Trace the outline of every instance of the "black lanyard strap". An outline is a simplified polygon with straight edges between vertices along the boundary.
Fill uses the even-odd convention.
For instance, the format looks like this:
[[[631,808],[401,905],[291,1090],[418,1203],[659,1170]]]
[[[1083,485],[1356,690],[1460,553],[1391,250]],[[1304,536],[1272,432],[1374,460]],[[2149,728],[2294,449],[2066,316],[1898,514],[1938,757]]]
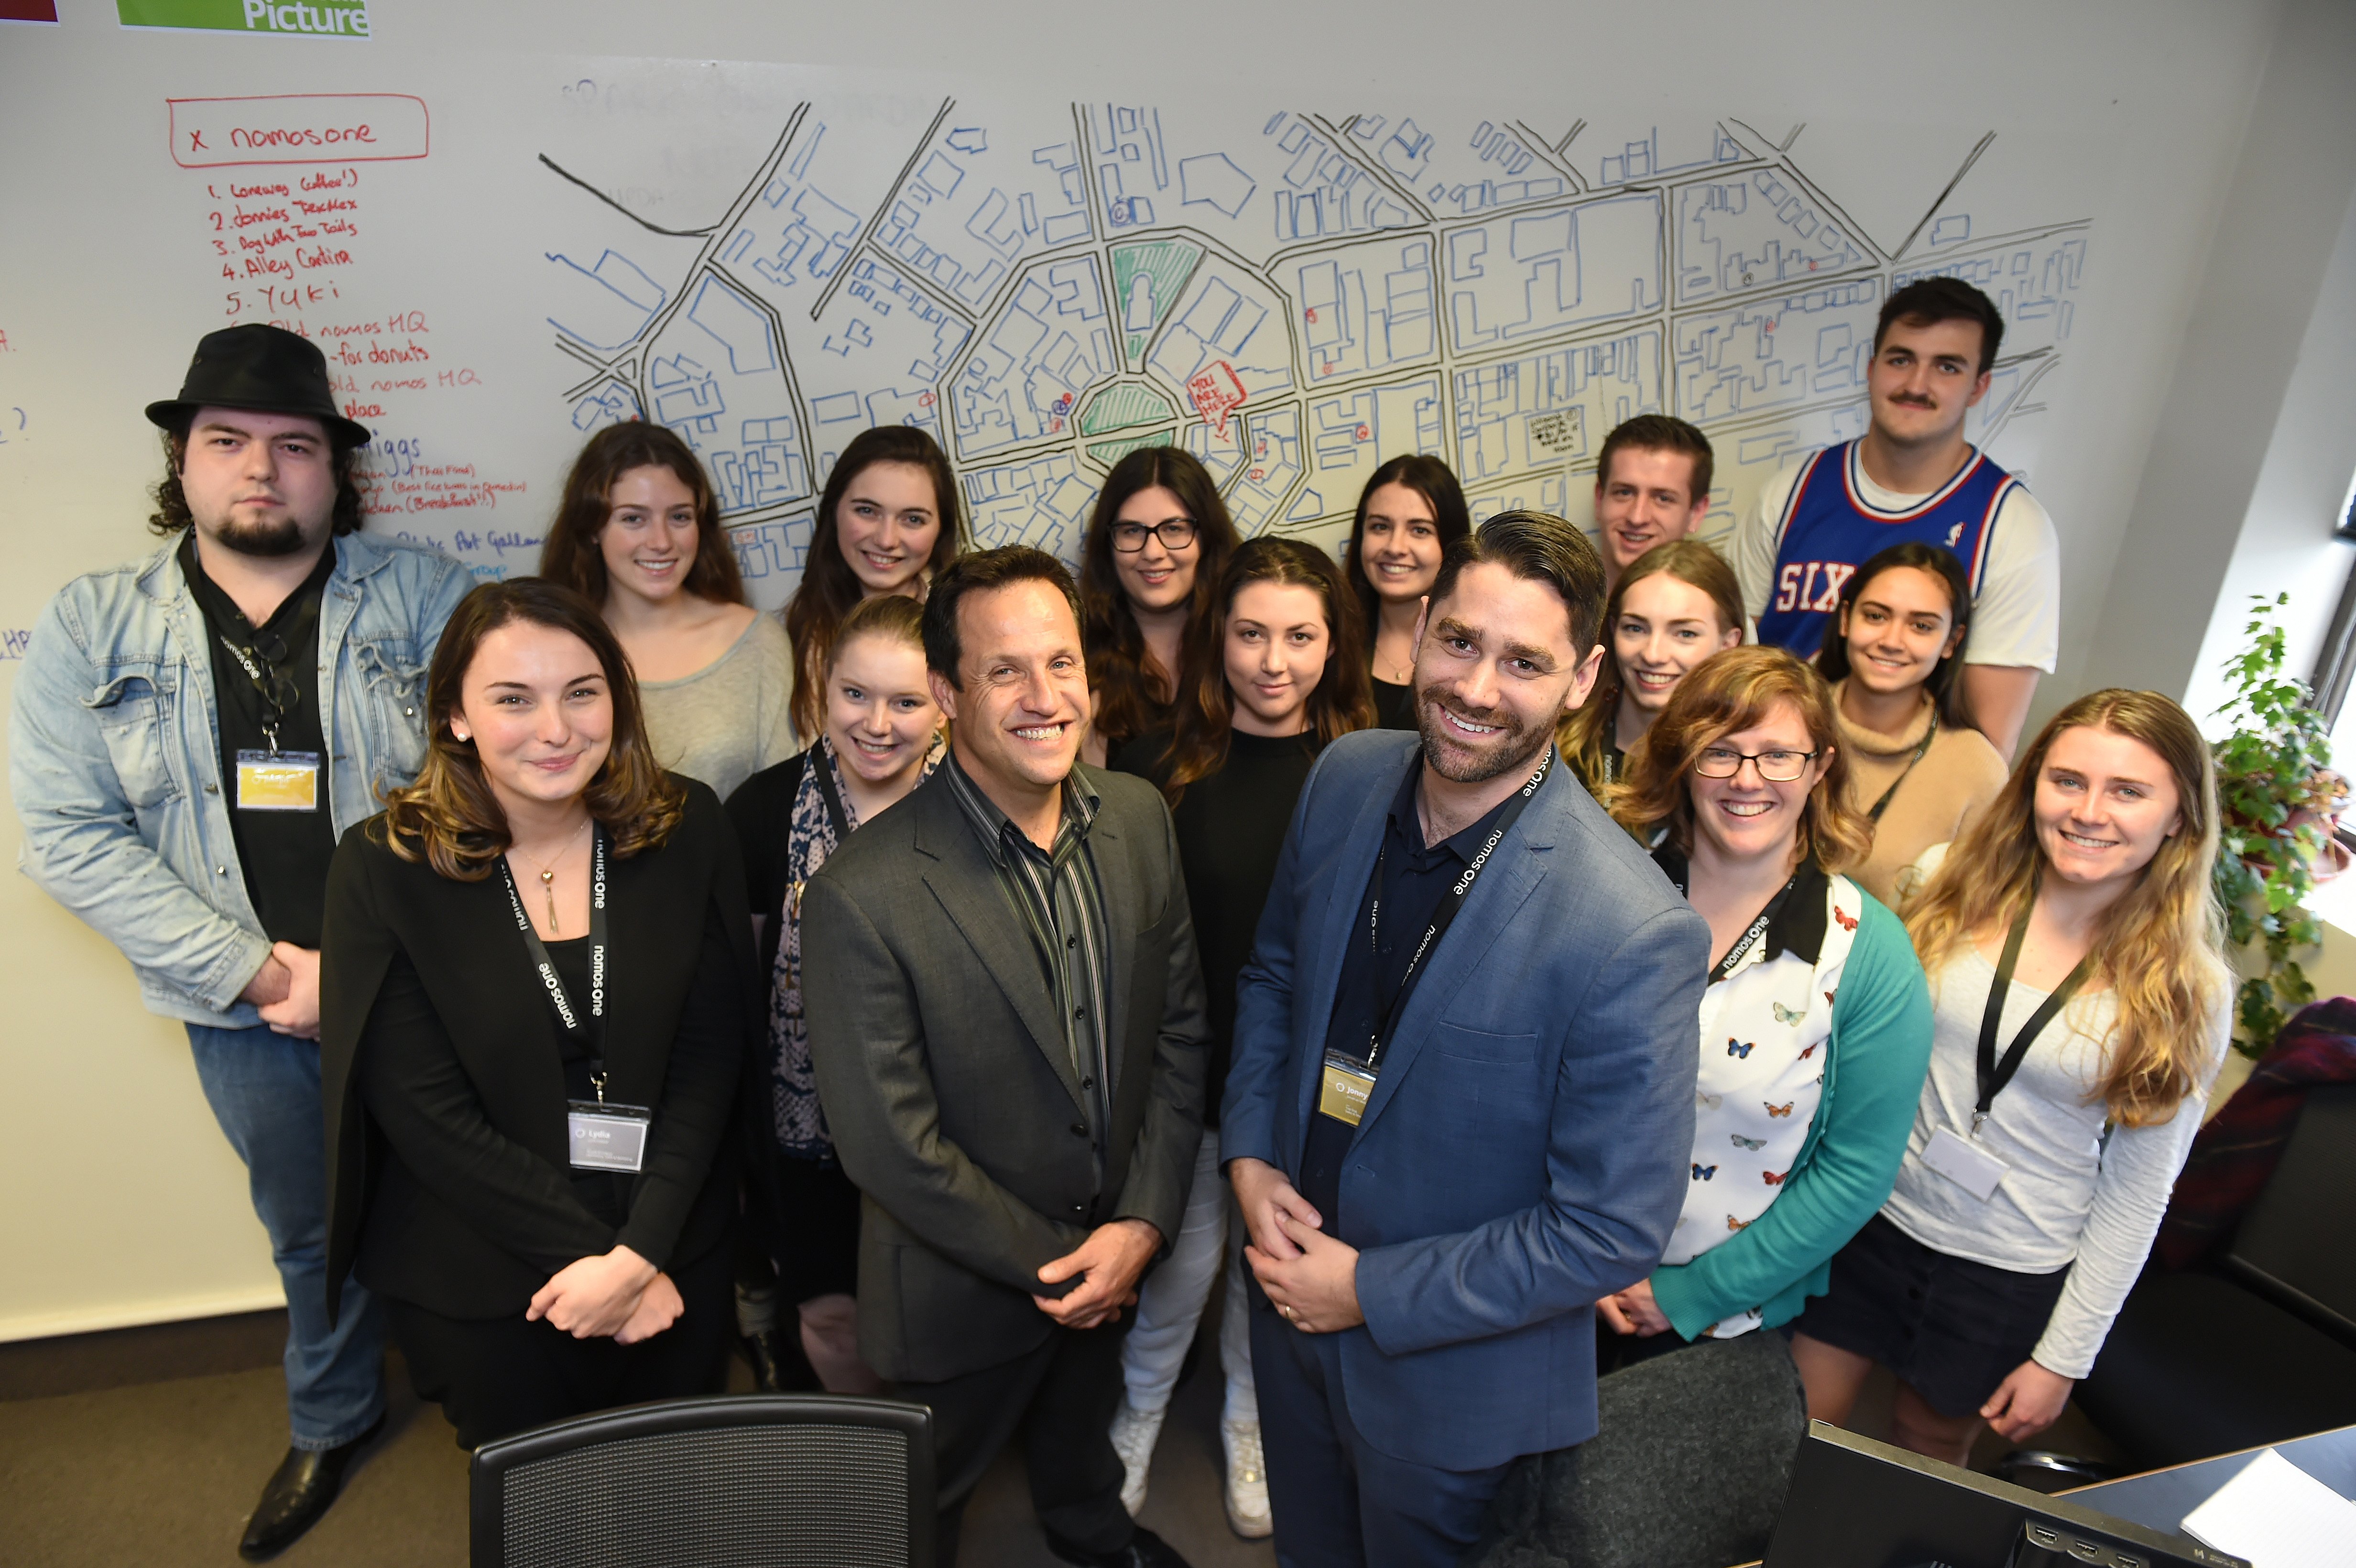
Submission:
[[[1408,997],[1423,973],[1423,961],[1451,927],[1480,872],[1548,775],[1555,755],[1552,744],[1528,781],[1507,802],[1489,836],[1445,895],[1413,954],[1398,989],[1385,1008],[1371,1044],[1365,1070],[1373,1073],[1394,1032]],[[1369,923],[1370,945],[1377,955],[1381,888],[1387,844],[1377,856]]]
[[[529,919],[511,869],[503,855],[498,862],[513,913],[531,963],[565,1033],[583,1043],[588,1054],[591,1081],[600,1104],[604,1104],[605,1072],[605,992],[608,944],[606,912],[606,837],[601,823],[594,831],[591,915],[589,938],[591,943],[589,1008],[585,1019],[565,989],[546,946]]]
[[[1733,944],[1709,973],[1707,984],[1714,985],[1727,978],[1765,933],[1792,894],[1804,869],[1804,865],[1770,900],[1745,932]]]
[[[835,775],[833,749],[830,740],[822,737],[819,743],[810,751],[809,765],[814,771],[822,803],[834,831],[838,845],[849,837],[852,830]]]
[[[1871,807],[1868,815],[1870,821],[1878,823],[1900,788],[1926,754],[1938,732],[1938,719],[1934,706],[1922,739],[1919,741],[1904,769]]]
[[[2093,970],[2096,955],[2090,950],[2062,983],[2048,997],[2015,1037],[1999,1062],[1996,1054],[1996,1041],[2017,962],[2035,903],[2034,882],[2029,899],[2009,931],[1984,1011],[1977,1049],[1978,1095],[1971,1128],[1975,1137],[1990,1113],[1993,1101],[2012,1080],[2035,1040],[2077,993]]]
[[[247,642],[241,645],[216,627],[216,636],[235,661],[265,706],[263,731],[273,754],[282,752],[278,731],[300,702],[300,688],[290,676],[279,667],[283,661],[290,661],[319,609],[318,596],[298,589],[300,596],[290,622],[282,633],[253,628]],[[264,648],[265,642],[274,647],[274,653]]]

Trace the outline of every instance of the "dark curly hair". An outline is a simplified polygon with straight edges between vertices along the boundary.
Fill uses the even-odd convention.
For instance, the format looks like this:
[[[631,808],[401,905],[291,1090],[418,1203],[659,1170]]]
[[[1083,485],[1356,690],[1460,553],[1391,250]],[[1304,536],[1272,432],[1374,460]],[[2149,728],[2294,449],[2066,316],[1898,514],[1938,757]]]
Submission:
[[[185,424],[162,433],[166,464],[166,475],[150,490],[156,507],[147,523],[153,532],[169,538],[193,526],[194,519],[187,503],[180,475],[185,464],[187,428]],[[333,535],[339,537],[360,530],[363,524],[362,496],[356,479],[360,445],[341,443],[328,435],[332,468],[338,485],[331,514]]]

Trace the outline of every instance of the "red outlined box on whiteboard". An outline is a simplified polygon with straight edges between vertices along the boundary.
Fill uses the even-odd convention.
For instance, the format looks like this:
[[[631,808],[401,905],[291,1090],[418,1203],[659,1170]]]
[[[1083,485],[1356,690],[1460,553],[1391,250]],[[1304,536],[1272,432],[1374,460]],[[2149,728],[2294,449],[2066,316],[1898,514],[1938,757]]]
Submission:
[[[307,94],[263,97],[169,100],[172,156],[180,166],[190,168],[266,164],[340,164],[421,159],[429,152],[429,117],[424,100],[407,94]]]

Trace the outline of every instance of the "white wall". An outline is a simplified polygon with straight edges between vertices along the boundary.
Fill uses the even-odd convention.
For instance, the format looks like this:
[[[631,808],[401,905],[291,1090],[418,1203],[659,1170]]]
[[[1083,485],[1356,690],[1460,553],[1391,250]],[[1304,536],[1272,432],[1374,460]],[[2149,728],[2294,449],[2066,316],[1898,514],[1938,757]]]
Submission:
[[[2153,434],[2170,399],[2189,399],[2186,326],[2218,283],[2211,234],[2252,201],[2245,133],[2263,73],[2282,77],[2283,112],[2334,123],[2298,162],[2337,192],[2325,235],[2337,233],[2351,168],[2335,121],[2347,58],[2303,5],[2295,60],[2276,47],[2276,6],[2196,0],[1993,0],[1965,14],[1861,0],[1630,6],[1529,0],[1457,5],[1207,0],[1188,7],[1103,4],[1085,10],[1023,0],[991,5],[791,6],[740,0],[658,10],[612,0],[479,5],[443,0],[384,0],[370,45],[241,40],[235,65],[188,83],[195,92],[298,91],[308,62],[364,47],[383,91],[403,91],[457,59],[527,81],[552,53],[774,61],[1017,86],[1062,100],[1246,91],[1337,114],[1373,101],[1488,98],[1544,126],[1565,128],[1601,102],[1672,115],[1735,113],[1772,133],[1806,123],[1804,144],[1953,165],[1953,152],[1923,128],[1979,122],[2006,128],[1977,178],[2093,193],[2093,225],[2084,324],[2049,400],[2034,482],[2064,536],[2065,666],[2048,693],[2076,688],[2118,602],[2103,597],[2138,495],[2152,496]],[[141,1013],[120,957],[19,878],[0,880],[0,994],[9,998],[0,1063],[14,1115],[1,1146],[0,1339],[226,1310],[272,1300],[275,1281],[235,1162],[210,1123],[177,1029]],[[61,0],[66,26],[48,40],[0,27],[0,124],[12,149],[10,219],[0,230],[0,335],[100,333],[129,304],[91,287],[56,296],[27,288],[34,251],[85,246],[113,266],[149,242],[143,217],[111,199],[108,163],[153,129],[9,124],[7,103],[29,101],[63,55],[121,59],[168,78],[184,59],[221,58],[219,39],[122,34],[105,0]],[[0,627],[28,626],[42,600],[69,576],[145,552],[143,489],[156,464],[152,436],[116,379],[134,361],[146,398],[168,394],[198,327],[73,374],[70,354],[41,388],[51,453],[69,452],[77,483],[62,503],[34,492],[0,446],[0,520],[10,563],[0,578]],[[2158,581],[2183,649],[2135,655],[2139,684],[2180,685],[2226,554],[2215,549],[2207,587]],[[2276,287],[2265,255],[2297,200],[2267,189],[2232,262]],[[2254,455],[2213,517],[2243,517],[2262,460]],[[2195,412],[2236,429],[2228,386]],[[0,352],[0,411],[27,375]],[[16,848],[14,815],[0,813],[0,856]],[[2263,453],[2271,414],[2238,443]],[[0,659],[0,707],[16,667]]]

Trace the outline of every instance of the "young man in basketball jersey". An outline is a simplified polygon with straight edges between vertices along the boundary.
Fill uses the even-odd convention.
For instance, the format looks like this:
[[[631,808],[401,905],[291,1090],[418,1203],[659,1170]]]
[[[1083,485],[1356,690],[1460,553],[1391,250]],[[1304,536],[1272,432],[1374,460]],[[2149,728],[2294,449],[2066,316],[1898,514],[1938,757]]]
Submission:
[[[1906,539],[1954,551],[1965,567],[1975,595],[1964,682],[1976,724],[2008,759],[2016,745],[2040,673],[2052,670],[2058,650],[2059,548],[2051,520],[2023,485],[1963,437],[1965,414],[1987,392],[2004,324],[1992,300],[1960,280],[1934,276],[1897,290],[1881,308],[1868,379],[1871,426],[1861,439],[1822,450],[1772,479],[1736,533],[1732,558],[1761,640],[1813,657],[1831,624],[1842,585],[1863,560]]]

